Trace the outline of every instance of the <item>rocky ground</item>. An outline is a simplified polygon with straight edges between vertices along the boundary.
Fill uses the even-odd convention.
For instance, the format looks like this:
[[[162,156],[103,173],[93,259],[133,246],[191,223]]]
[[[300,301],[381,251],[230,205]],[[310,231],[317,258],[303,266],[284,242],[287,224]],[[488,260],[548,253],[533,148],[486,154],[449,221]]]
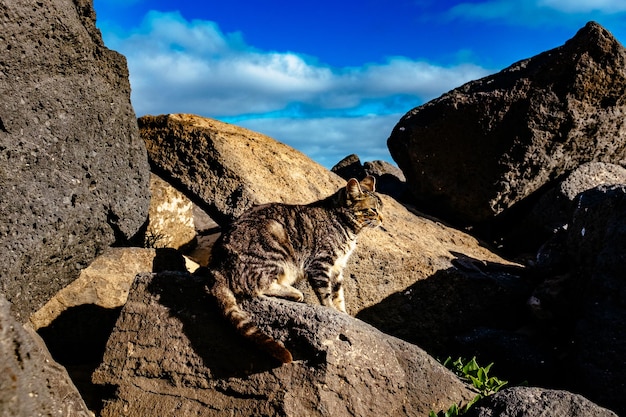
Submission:
[[[478,402],[467,415],[480,416],[612,416],[626,414],[623,395],[626,390],[626,291],[623,249],[626,244],[625,96],[626,52],[605,29],[591,22],[562,47],[528,59],[482,80],[473,81],[407,113],[392,132],[388,146],[399,167],[350,155],[329,172],[296,150],[265,136],[239,127],[187,114],[134,117],[124,57],[104,47],[89,0],[45,0],[35,5],[19,0],[3,6],[0,21],[11,44],[3,56],[0,87],[5,104],[0,110],[0,235],[3,249],[0,275],[0,415],[21,416],[277,415],[286,416],[423,416],[472,399],[477,393],[434,358],[476,356],[481,364],[496,362],[491,372],[515,385]],[[307,203],[329,195],[352,176],[376,175],[384,204],[384,226],[364,232],[344,274],[348,315],[321,307],[305,283],[305,304],[276,300],[254,300],[244,303],[261,328],[284,342],[294,354],[294,363],[281,366],[238,338],[220,318],[194,270],[207,262],[211,245],[223,225],[253,205],[273,201]]]

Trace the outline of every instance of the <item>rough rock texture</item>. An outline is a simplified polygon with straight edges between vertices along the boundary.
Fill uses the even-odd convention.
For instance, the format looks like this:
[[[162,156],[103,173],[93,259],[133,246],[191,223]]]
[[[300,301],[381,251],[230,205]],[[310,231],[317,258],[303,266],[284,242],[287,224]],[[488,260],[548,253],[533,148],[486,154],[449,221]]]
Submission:
[[[341,177],[347,180],[351,178],[361,178],[365,176],[365,171],[362,163],[358,155],[352,154],[347,156],[340,161],[332,167],[331,171],[335,173]]]
[[[355,154],[351,154],[343,159],[330,170],[346,180],[353,178],[363,178],[367,175],[371,175],[375,177],[377,181],[377,188],[378,192],[386,194],[396,199],[400,200],[404,198],[406,189],[405,177],[401,170],[388,162],[379,160],[370,162],[361,163],[360,158]]]
[[[600,407],[582,396],[564,391],[525,387],[516,387],[503,390],[476,403],[464,416],[471,417],[516,417],[520,416],[529,417],[557,416],[580,417],[618,417],[611,411]]]
[[[613,186],[601,186],[583,193],[577,198],[577,206],[567,240],[568,255],[572,266],[576,311],[572,335],[573,345],[569,351],[570,377],[573,388],[599,404],[607,407],[622,415],[626,415],[626,406],[623,401],[626,390],[626,316],[626,265],[624,261],[624,249],[626,245],[626,185]]]
[[[552,231],[561,228],[571,220],[571,215],[574,209],[574,199],[581,193],[600,185],[626,184],[626,169],[620,165],[598,162],[590,162],[580,166],[573,171],[562,181],[543,195],[539,201],[533,208],[531,215],[541,223],[545,232]]]
[[[272,139],[251,131],[211,120],[188,115],[153,116],[140,118],[140,131],[147,144],[152,164],[159,168],[163,178],[181,187],[193,201],[210,210],[209,214],[219,223],[241,212],[251,205],[276,201],[291,203],[308,203],[333,193],[346,182],[291,148]],[[455,269],[451,261],[458,258],[468,257],[477,261],[495,264],[510,264],[484,247],[476,239],[433,220],[416,215],[389,197],[383,195],[383,228],[364,231],[359,237],[357,248],[344,272],[347,308],[352,315],[366,307],[374,305],[394,293],[405,290],[417,281],[428,277],[440,270]],[[305,283],[303,290],[309,303],[317,303],[317,299]]]
[[[0,415],[16,417],[47,416],[92,416],[79,394],[64,368],[52,360],[44,344],[35,332],[17,322],[10,313],[10,306],[4,296],[0,295],[0,370]]]
[[[296,357],[293,363],[281,366],[252,346],[244,343],[224,321],[204,292],[202,279],[185,274],[163,273],[158,275],[146,274],[138,276],[108,344],[103,363],[93,376],[94,382],[116,387],[115,394],[106,402],[101,416],[189,415],[214,416],[227,414],[253,416],[270,415],[297,416],[424,416],[432,409],[446,408],[452,403],[472,398],[474,394],[452,374],[419,348],[384,334],[360,321],[327,308],[272,299],[254,300],[243,304],[254,316],[259,325],[290,348]]]
[[[367,161],[362,164],[367,174],[375,176],[380,179],[385,180],[385,176],[389,175],[390,176],[396,177],[399,181],[403,182],[405,181],[405,177],[401,170],[395,166],[385,161],[379,160],[374,161]]]
[[[168,270],[184,271],[195,267],[177,251],[173,249],[111,248],[92,262],[89,267],[82,271],[81,276],[59,292],[39,310],[31,316],[30,322],[44,340],[53,358],[65,367],[90,409],[97,409],[106,390],[91,385],[91,375],[102,359],[106,343],[111,333],[122,307],[126,302],[130,287],[136,275],[140,273]]]
[[[0,291],[6,295],[20,321],[24,322],[55,293],[77,277],[79,273],[97,254],[117,240],[125,240],[134,235],[146,220],[149,201],[149,168],[144,144],[139,137],[135,116],[130,101],[130,89],[125,59],[121,55],[106,48],[95,25],[95,15],[90,0],[50,0],[38,1],[16,0],[0,4],[0,18],[2,53],[0,64],[0,180],[0,257]]]
[[[561,232],[548,249],[542,249],[537,257],[542,261],[541,271],[545,276],[535,289],[528,303],[533,311],[543,343],[552,343],[552,358],[544,361],[556,363],[557,378],[550,382],[555,386],[581,393],[591,400],[622,415],[626,415],[626,407],[623,400],[623,394],[626,390],[626,366],[623,358],[626,353],[626,279],[626,268],[623,257],[623,250],[626,244],[626,185],[602,185],[577,195],[572,205],[574,210],[566,229]]]
[[[145,243],[147,247],[180,249],[194,244],[196,239],[196,229],[194,223],[193,203],[182,193],[177,190],[168,183],[152,173],[150,182],[151,198],[149,212],[149,222],[146,233]]]
[[[529,196],[547,183],[589,161],[617,163],[626,156],[626,105],[624,93],[626,86],[626,51],[610,33],[596,23],[590,22],[562,46],[514,64],[498,73],[466,84],[408,112],[396,125],[388,141],[388,146],[393,157],[405,174],[410,190],[424,208],[436,212],[438,216],[466,224],[474,224],[488,221]]]
[[[607,185],[626,184],[626,168],[614,164],[599,162],[589,162],[578,167],[557,183],[544,192],[532,206],[528,214],[518,221],[518,225],[512,229],[507,238],[507,247],[512,248],[535,248],[549,240],[553,239],[557,233],[566,228],[571,219],[574,208],[574,200],[580,193],[600,185]]]
[[[497,362],[496,371],[505,379],[518,377],[522,380],[545,375],[555,371],[551,363],[543,363],[541,355],[539,362],[531,347],[533,343],[516,331],[528,324],[529,320],[526,303],[532,288],[529,281],[522,277],[523,268],[494,262],[486,262],[457,253],[457,257],[452,262],[453,266],[437,271],[425,279],[419,279],[403,290],[390,294],[376,304],[363,308],[356,316],[388,334],[395,336],[426,349],[433,357],[462,356],[467,357],[478,356],[481,363]]]

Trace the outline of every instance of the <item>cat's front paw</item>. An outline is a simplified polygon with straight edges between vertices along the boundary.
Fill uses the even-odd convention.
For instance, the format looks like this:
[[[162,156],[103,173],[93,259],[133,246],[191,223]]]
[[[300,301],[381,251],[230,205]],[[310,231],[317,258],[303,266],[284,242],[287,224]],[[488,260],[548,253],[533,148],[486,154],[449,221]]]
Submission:
[[[304,297],[303,293],[296,289],[292,287],[289,287],[289,291],[285,293],[283,298],[287,299],[291,301],[300,302],[304,302]]]

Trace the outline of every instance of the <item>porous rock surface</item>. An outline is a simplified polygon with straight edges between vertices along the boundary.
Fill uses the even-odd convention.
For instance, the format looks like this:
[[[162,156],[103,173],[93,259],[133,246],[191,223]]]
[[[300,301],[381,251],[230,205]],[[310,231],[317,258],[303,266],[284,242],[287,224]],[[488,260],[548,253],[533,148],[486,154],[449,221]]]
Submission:
[[[623,253],[626,246],[626,185],[602,185],[578,195],[576,207],[567,237],[567,252],[571,268],[573,292],[573,332],[571,336],[573,343],[566,359],[572,365],[569,369],[571,388],[579,392],[583,392],[586,397],[623,415],[626,411],[623,397],[626,387],[626,363],[623,359],[626,355],[626,272]]]
[[[544,185],[584,163],[592,161],[617,163],[626,156],[626,103],[624,96],[626,85],[626,50],[606,29],[591,21],[562,46],[514,64],[496,74],[470,82],[408,112],[395,126],[388,140],[388,147],[394,159],[405,174],[410,191],[425,209],[435,211],[438,216],[463,224],[477,224],[491,220],[538,190]]]
[[[131,105],[127,66],[123,56],[106,48],[95,25],[95,13],[89,0],[46,0],[40,1],[14,0],[0,3],[0,42],[3,51],[0,67],[0,196],[0,290],[12,304],[13,311],[22,323],[55,293],[77,277],[93,258],[112,243],[132,237],[146,220],[149,201],[149,168],[144,144],[139,136],[134,112]]]
[[[10,306],[4,296],[0,295],[0,370],[0,416],[26,417],[37,416],[63,417],[72,416],[92,416],[64,368],[52,359],[41,338],[31,329],[17,322],[10,312]]]
[[[193,246],[196,240],[196,228],[194,222],[194,216],[193,203],[182,193],[153,173],[150,178],[150,184],[151,196],[149,212],[149,219],[145,239],[145,246],[156,248],[171,248],[178,249]]]
[[[557,416],[580,417],[618,417],[615,413],[599,406],[579,395],[564,391],[545,389],[533,387],[516,387],[503,390],[478,402],[464,415],[468,417],[516,417],[520,416],[529,417]]]
[[[626,168],[615,164],[600,162],[590,162],[581,165],[550,187],[539,197],[537,202],[533,204],[527,216],[521,219],[518,226],[514,228],[509,239],[511,245],[515,245],[514,239],[521,244],[537,247],[553,237],[561,230],[566,228],[571,219],[574,210],[576,197],[581,193],[600,185],[609,185],[626,184]]]
[[[271,415],[298,416],[423,416],[433,409],[447,408],[451,403],[470,400],[474,394],[455,376],[419,348],[387,335],[356,319],[328,308],[267,298],[244,302],[244,308],[251,313],[259,326],[278,340],[282,340],[294,355],[294,362],[282,366],[250,344],[244,342],[222,318],[203,289],[203,278],[179,273],[138,275],[107,346],[103,362],[93,376],[94,383],[115,387],[115,394],[105,402],[101,416],[189,415],[212,416],[228,414],[252,416]]]

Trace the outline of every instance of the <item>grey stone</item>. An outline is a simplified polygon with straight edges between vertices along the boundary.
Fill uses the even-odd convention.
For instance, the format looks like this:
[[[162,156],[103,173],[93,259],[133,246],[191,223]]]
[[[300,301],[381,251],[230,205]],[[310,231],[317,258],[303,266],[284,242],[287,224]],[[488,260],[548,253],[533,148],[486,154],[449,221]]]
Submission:
[[[103,362],[93,376],[94,383],[116,387],[115,395],[106,401],[100,416],[190,415],[213,416],[228,414],[252,416],[271,415],[294,416],[424,416],[432,409],[440,409],[458,401],[467,401],[475,395],[454,375],[419,348],[387,335],[356,319],[328,308],[267,298],[245,301],[242,306],[252,314],[256,323],[269,334],[285,343],[294,355],[294,362],[282,366],[237,335],[221,316],[204,290],[203,278],[182,274],[162,273],[157,275],[143,274],[138,276],[107,346]]]
[[[408,112],[396,125],[387,143],[392,156],[406,176],[409,189],[424,209],[440,217],[463,224],[478,224],[491,221],[537,191],[542,187],[586,162],[592,161],[618,163],[626,156],[626,103],[624,99],[624,87],[626,83],[626,52],[620,43],[605,29],[595,22],[590,22],[562,46],[516,63],[496,74],[468,83]]]
[[[0,193],[0,247],[0,291],[11,301],[14,313],[23,323],[55,293],[76,278],[95,256],[114,242],[121,242],[133,236],[146,220],[149,201],[149,169],[145,147],[139,136],[135,115],[130,102],[130,89],[125,58],[106,48],[95,25],[95,13],[89,0],[50,0],[38,1],[16,0],[0,4],[2,59],[0,63]]]
[[[557,416],[578,417],[618,417],[615,413],[605,408],[600,407],[582,396],[565,391],[545,389],[532,387],[515,387],[503,390],[476,403],[464,416],[471,417],[516,417],[520,416],[529,417]]]
[[[575,199],[580,193],[600,185],[607,185],[626,184],[626,168],[615,164],[600,162],[590,162],[581,165],[569,173],[565,177],[548,188],[532,206],[527,215],[514,216],[511,225],[507,238],[507,247],[524,247],[533,250],[543,245],[539,252],[537,263],[541,263],[545,252],[553,246],[553,240],[560,240],[557,235],[566,228],[571,219],[575,206]]]
[[[361,163],[360,158],[355,153],[347,156],[330,169],[332,171],[346,180],[353,178],[361,179],[368,175],[376,177],[376,188],[379,193],[386,194],[398,200],[405,199],[406,184],[404,175],[400,169],[386,161],[378,160]]]
[[[62,417],[71,416],[92,416],[64,368],[53,360],[40,337],[31,329],[17,322],[10,313],[10,305],[4,297],[0,294],[0,370],[0,416],[15,417],[50,416]]]
[[[626,406],[623,400],[626,389],[626,363],[623,359],[626,355],[626,265],[624,261],[624,249],[626,245],[626,185],[603,185],[580,194],[576,201],[576,210],[568,233],[567,250],[571,265],[574,293],[572,300],[576,307],[572,344],[567,361],[571,365],[571,382],[574,389],[601,405],[607,406],[621,415],[626,414]]]

